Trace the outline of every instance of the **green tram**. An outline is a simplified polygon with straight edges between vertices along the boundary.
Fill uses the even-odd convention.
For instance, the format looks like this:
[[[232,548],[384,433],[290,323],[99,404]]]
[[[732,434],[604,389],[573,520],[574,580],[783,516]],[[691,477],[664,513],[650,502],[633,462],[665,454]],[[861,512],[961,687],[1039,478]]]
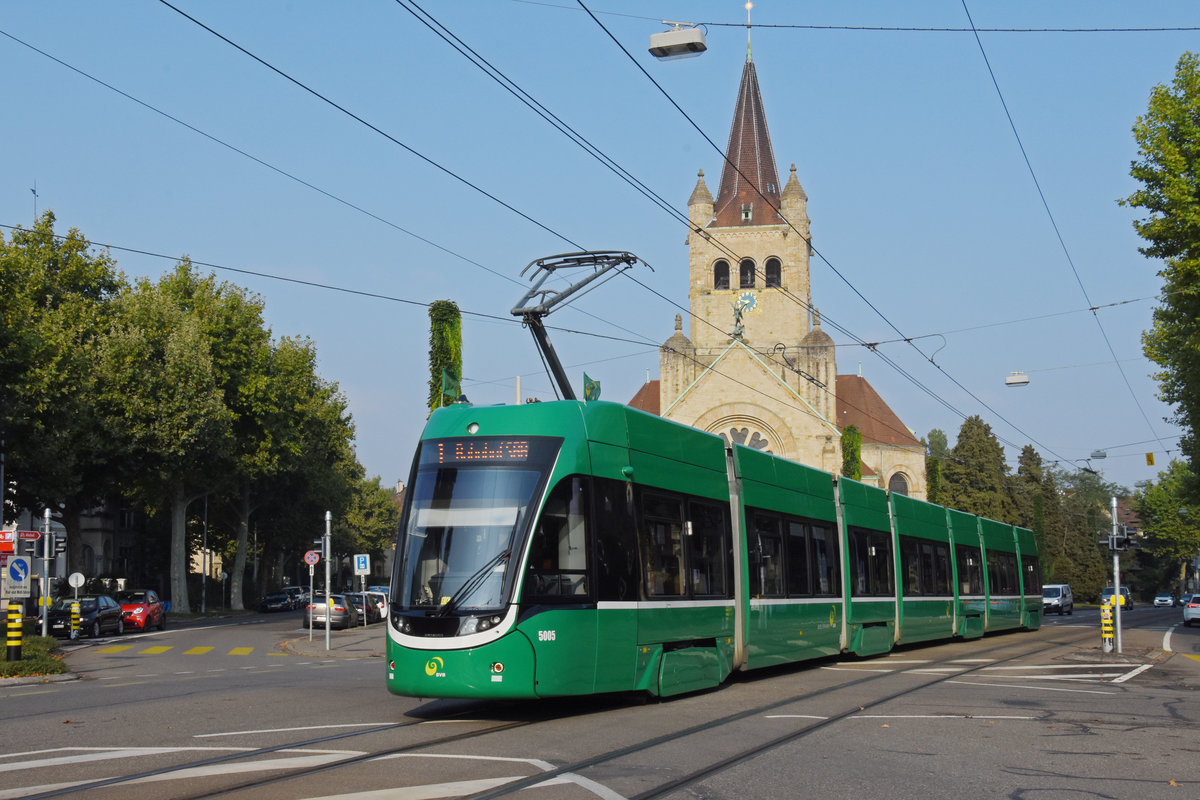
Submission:
[[[718,686],[733,672],[846,653],[885,654],[896,644],[979,636],[997,630],[1040,627],[1042,608],[1040,572],[1033,532],[895,494],[738,445],[728,447],[716,436],[614,403],[566,401],[482,408],[460,403],[435,411],[424,429],[408,484],[392,579],[387,648],[387,688],[393,694],[434,698],[523,698],[633,691],[664,697]]]

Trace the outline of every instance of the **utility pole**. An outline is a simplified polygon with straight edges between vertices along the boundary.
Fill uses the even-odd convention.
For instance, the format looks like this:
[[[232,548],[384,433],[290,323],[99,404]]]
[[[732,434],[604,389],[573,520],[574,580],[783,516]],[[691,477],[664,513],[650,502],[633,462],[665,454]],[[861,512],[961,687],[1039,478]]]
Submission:
[[[53,555],[54,547],[50,526],[51,511],[48,506],[44,511],[43,551],[41,577],[41,597],[42,629],[41,636],[48,637],[48,606],[49,593],[48,568],[49,562]]]

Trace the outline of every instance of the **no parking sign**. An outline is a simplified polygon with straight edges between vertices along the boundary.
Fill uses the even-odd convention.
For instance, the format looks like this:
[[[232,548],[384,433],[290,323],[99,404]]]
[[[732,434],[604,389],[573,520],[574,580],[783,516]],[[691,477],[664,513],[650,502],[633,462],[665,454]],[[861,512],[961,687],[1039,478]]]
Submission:
[[[313,566],[319,562],[320,558],[320,554],[318,551],[310,550],[305,553],[304,558],[304,562],[310,566]]]

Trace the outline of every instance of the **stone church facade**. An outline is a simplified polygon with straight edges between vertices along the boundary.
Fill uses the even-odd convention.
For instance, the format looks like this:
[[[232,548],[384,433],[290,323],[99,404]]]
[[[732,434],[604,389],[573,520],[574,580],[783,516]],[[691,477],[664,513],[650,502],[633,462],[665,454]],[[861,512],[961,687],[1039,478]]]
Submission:
[[[841,431],[852,423],[863,434],[862,481],[922,499],[926,496],[923,446],[861,375],[837,375],[836,348],[812,302],[810,230],[806,195],[792,165],[785,185],[780,184],[754,64],[748,53],[741,81],[721,179],[714,199],[701,172],[688,203],[689,295],[690,317],[685,335],[683,315],[676,315],[674,332],[660,348],[660,379],[646,384],[630,404],[676,421],[718,434],[724,438],[837,474],[842,469]]]

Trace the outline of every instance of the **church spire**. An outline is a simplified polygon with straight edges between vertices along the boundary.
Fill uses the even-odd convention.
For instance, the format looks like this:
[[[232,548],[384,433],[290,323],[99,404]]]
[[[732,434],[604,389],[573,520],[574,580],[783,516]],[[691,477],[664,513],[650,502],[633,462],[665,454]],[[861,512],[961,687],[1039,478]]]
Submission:
[[[750,58],[749,43],[726,153],[726,159],[714,207],[716,218],[714,225],[720,227],[779,224],[780,185],[754,63]]]

